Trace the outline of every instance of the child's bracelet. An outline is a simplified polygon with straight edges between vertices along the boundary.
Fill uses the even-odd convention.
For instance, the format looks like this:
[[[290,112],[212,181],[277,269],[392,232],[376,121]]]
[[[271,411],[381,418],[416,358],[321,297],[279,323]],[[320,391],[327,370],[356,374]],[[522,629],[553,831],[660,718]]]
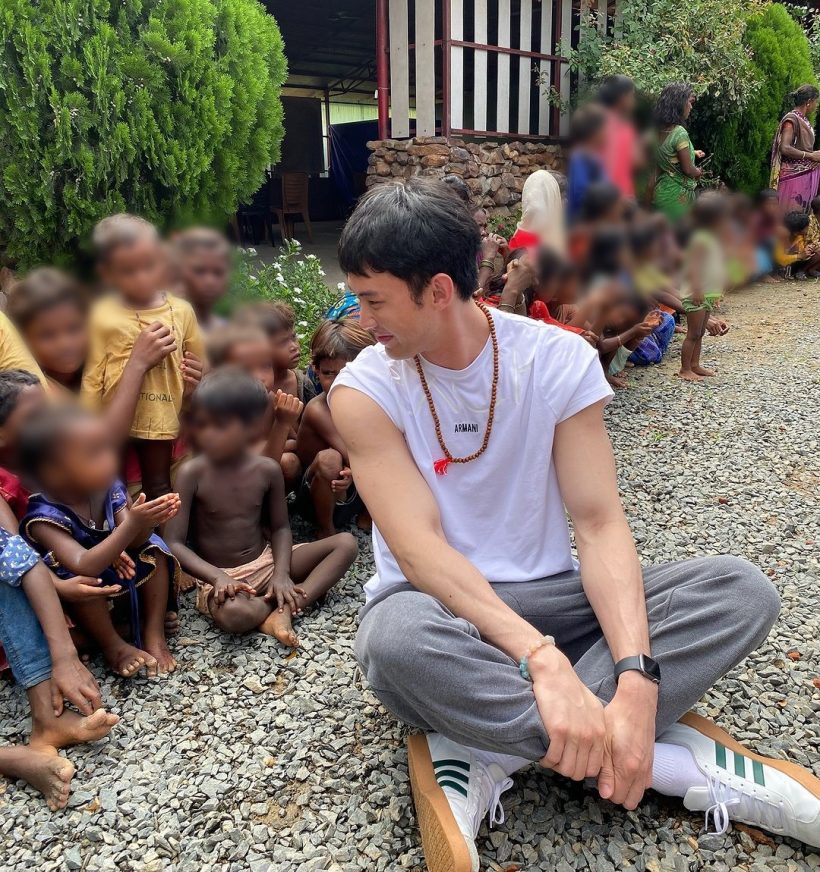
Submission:
[[[519,672],[524,680],[533,681],[529,671],[529,658],[538,650],[543,647],[550,645],[555,646],[555,640],[553,636],[545,635],[542,639],[530,646],[525,654],[521,658],[519,662]]]

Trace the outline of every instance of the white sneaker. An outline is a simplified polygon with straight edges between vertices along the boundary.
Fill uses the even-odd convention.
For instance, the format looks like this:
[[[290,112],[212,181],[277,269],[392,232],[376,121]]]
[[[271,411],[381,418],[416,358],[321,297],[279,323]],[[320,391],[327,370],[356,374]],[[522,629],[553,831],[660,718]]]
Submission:
[[[467,748],[449,740],[436,732],[425,735],[414,735],[408,739],[408,757],[411,785],[428,872],[479,872],[479,859],[475,840],[482,818],[488,813],[490,826],[504,822],[504,813],[499,797],[514,784],[497,764],[485,765]]]
[[[714,833],[726,833],[730,820],[762,828],[772,833],[797,839],[814,848],[820,847],[820,779],[796,763],[762,757],[750,751],[709,720],[689,712],[659,737],[657,741],[685,746],[692,754],[696,764],[707,780],[706,786],[691,787],[683,799],[686,809],[705,812],[708,831],[710,815],[714,822]]]

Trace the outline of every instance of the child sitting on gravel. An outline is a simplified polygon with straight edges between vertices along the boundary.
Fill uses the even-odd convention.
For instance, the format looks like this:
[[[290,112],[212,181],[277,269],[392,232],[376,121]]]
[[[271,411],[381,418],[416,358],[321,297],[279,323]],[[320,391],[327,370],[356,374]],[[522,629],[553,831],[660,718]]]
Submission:
[[[360,529],[370,530],[369,516],[352,480],[346,448],[333,423],[327,401],[327,394],[336,377],[345,365],[356,358],[362,349],[375,344],[374,336],[356,321],[343,319],[335,321],[326,320],[318,327],[311,341],[312,364],[318,376],[323,392],[308,403],[303,414],[296,441],[296,452],[305,471],[297,496],[297,508],[301,514],[318,525],[320,539],[335,535],[337,527],[344,527],[357,516]]]
[[[28,510],[21,523],[22,536],[40,552],[46,564],[60,579],[78,575],[100,578],[113,594],[110,600],[85,598],[65,604],[76,625],[97,643],[112,670],[122,677],[132,677],[145,667],[149,676],[172,672],[177,665],[166,644],[164,624],[170,585],[178,582],[178,565],[163,541],[151,531],[178,512],[179,497],[170,493],[148,502],[142,493],[132,505],[123,486],[116,478],[119,461],[116,443],[104,421],[75,406],[47,407],[33,414],[23,427],[20,440],[20,456],[23,469],[43,489],[29,498]],[[110,606],[128,592],[132,644],[127,643],[114,625]]]
[[[339,581],[356,557],[357,547],[354,537],[344,532],[320,541],[293,546],[281,469],[275,461],[252,451],[253,438],[268,407],[268,395],[260,382],[236,367],[224,367],[206,377],[193,396],[193,427],[200,454],[182,468],[177,480],[182,510],[166,526],[166,536],[183,569],[198,582],[197,608],[223,630],[232,633],[263,632],[292,647],[299,644],[292,625],[292,618],[325,594]]]

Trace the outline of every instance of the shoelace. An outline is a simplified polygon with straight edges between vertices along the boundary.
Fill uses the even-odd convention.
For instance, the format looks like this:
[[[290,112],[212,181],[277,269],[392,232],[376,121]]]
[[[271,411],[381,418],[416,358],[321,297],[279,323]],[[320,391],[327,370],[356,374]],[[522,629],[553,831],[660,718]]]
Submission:
[[[512,778],[507,777],[503,781],[494,783],[493,791],[491,797],[488,813],[488,821],[491,828],[499,824],[503,824],[505,820],[505,812],[501,800],[501,794],[512,787],[514,782]]]
[[[514,783],[512,778],[507,777],[499,781],[495,781],[488,770],[482,763],[475,761],[479,785],[476,797],[479,806],[474,807],[473,816],[474,828],[477,833],[483,813],[483,809],[487,808],[488,823],[490,827],[503,823],[505,819],[505,814],[501,800],[501,796],[504,792],[512,787]]]
[[[707,809],[705,815],[706,833],[721,835],[727,832],[730,821],[729,808],[743,804],[744,816],[770,830],[778,831],[784,828],[784,816],[782,805],[748,793],[743,784],[733,786],[723,783],[718,776],[709,775],[709,792],[714,804]],[[710,814],[714,821],[715,829],[710,833],[709,826]]]

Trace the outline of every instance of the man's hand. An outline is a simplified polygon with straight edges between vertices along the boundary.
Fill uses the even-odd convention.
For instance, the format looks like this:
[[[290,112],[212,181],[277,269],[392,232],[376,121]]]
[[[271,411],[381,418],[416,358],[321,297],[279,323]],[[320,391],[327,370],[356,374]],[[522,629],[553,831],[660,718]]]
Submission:
[[[92,675],[80,661],[75,650],[61,658],[54,660],[52,664],[51,686],[52,702],[55,716],[59,717],[64,709],[64,700],[68,699],[83,715],[90,715],[96,710],[103,707],[98,686]]]
[[[233,600],[239,595],[244,595],[248,597],[255,597],[257,593],[255,589],[250,585],[244,582],[239,582],[224,573],[213,582],[213,600],[214,604],[220,606],[224,604],[228,599]]]
[[[143,372],[147,372],[175,351],[177,347],[175,337],[170,329],[157,320],[141,331],[134,343],[129,360],[134,362]]]
[[[283,612],[285,604],[289,606],[293,616],[302,613],[298,598],[306,599],[307,595],[305,591],[295,585],[289,576],[283,577],[274,577],[268,585],[268,591],[264,596],[264,600],[269,603],[276,603],[279,612]]]
[[[576,781],[598,775],[604,759],[606,729],[603,705],[578,678],[567,658],[553,646],[545,646],[533,652],[528,662],[538,709],[550,740],[549,749],[540,764]]]
[[[622,674],[614,699],[603,709],[606,726],[606,748],[603,764],[598,777],[598,789],[600,796],[630,810],[635,809],[640,802],[646,789],[652,786],[654,748],[658,690],[656,685],[636,672]]]
[[[276,423],[285,424],[292,429],[298,421],[304,407],[304,404],[295,396],[286,393],[278,389],[275,396],[275,413]]]
[[[83,576],[74,576],[67,579],[62,579],[54,576],[55,587],[61,601],[72,603],[84,603],[94,599],[104,598],[115,595],[123,589],[120,585],[112,585],[102,586],[102,579]]]

